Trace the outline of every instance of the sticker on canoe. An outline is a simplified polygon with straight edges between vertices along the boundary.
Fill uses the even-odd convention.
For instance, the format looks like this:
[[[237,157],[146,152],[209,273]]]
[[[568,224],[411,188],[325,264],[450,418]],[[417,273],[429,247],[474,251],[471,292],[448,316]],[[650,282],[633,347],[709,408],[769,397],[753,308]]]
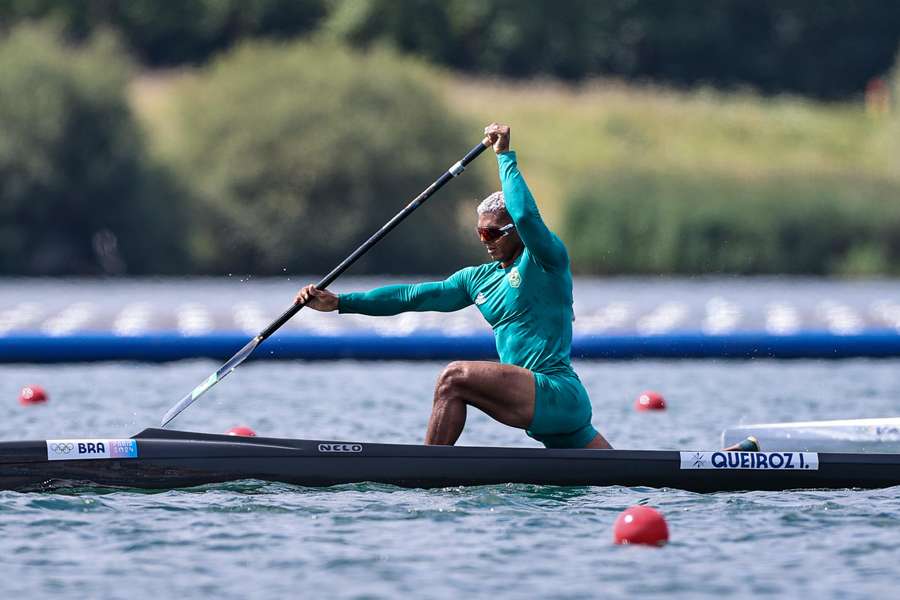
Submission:
[[[682,452],[680,454],[682,470],[697,469],[750,470],[818,470],[819,462],[817,453],[809,452]]]
[[[74,460],[138,458],[138,448],[137,441],[133,439],[66,439],[62,440],[46,440],[48,460]]]
[[[319,443],[318,448],[319,452],[338,453],[358,453],[362,452],[363,448],[362,444],[352,443]]]

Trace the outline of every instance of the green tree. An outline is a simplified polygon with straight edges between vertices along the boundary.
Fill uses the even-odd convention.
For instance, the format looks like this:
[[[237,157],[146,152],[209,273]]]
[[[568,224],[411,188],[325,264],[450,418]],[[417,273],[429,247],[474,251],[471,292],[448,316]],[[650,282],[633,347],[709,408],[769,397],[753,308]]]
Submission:
[[[0,30],[24,19],[54,18],[73,39],[83,39],[102,27],[116,29],[140,62],[154,66],[204,63],[214,54],[250,38],[289,39],[323,29],[361,48],[382,43],[456,69],[514,77],[546,76],[575,80],[596,75],[653,80],[678,85],[710,84],[722,88],[751,86],[765,93],[789,92],[825,98],[842,98],[859,95],[870,78],[883,74],[889,67],[900,36],[900,3],[881,0],[827,1],[793,0],[722,0],[698,2],[647,0],[372,0],[96,0],[6,0],[0,3]]]
[[[698,274],[709,273],[851,275],[900,274],[900,207],[895,200],[900,192],[895,182],[847,177],[812,178],[797,174],[750,182],[719,176],[690,177],[685,175],[636,171],[602,175],[583,183],[569,200],[564,232],[576,271],[594,274]]]
[[[375,43],[387,43],[439,63],[471,71],[517,77],[540,75],[574,79],[600,75],[653,80],[679,85],[711,84],[724,88],[751,86],[767,93],[791,92],[826,98],[860,95],[869,79],[888,69],[900,35],[900,3],[877,0],[857,0],[853,2],[811,2],[807,0],[722,0],[702,2],[667,2],[656,0],[528,0],[335,0],[324,26],[336,36],[362,47]]]
[[[323,0],[179,0],[170,2],[154,0],[80,0],[76,2],[65,0],[8,0],[0,4],[0,24],[28,19],[53,19],[70,38],[81,41],[101,29],[115,29],[135,56],[144,64],[160,66],[205,62],[215,53],[249,37],[288,38],[311,30],[326,13]]]
[[[194,253],[202,270],[266,273],[321,273],[330,269],[446,169],[480,138],[480,127],[468,127],[457,121],[425,83],[431,76],[420,64],[380,51],[363,56],[335,46],[305,43],[289,45],[247,45],[229,54],[183,85],[178,93],[183,139],[172,157],[191,181],[201,205],[203,227],[193,238]],[[477,169],[447,187],[358,263],[357,272],[439,272],[448,270],[473,257],[474,243],[459,243],[459,202],[474,199],[488,191]]]
[[[109,36],[99,36],[80,48],[63,45],[54,30],[45,27],[21,26],[0,42],[0,272],[34,274],[136,273],[172,270],[180,258],[176,194],[165,174],[147,162],[142,135],[130,111],[125,92],[130,66],[120,58],[121,51]]]

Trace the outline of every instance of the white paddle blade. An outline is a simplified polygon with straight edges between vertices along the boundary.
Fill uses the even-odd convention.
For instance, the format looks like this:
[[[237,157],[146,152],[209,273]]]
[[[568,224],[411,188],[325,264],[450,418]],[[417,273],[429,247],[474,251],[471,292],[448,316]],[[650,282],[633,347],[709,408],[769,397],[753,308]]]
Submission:
[[[165,427],[169,423],[203,394],[233,371],[238,366],[251,355],[260,342],[260,338],[254,338],[218,370],[197,386],[187,395],[165,413],[161,422],[161,427]]]

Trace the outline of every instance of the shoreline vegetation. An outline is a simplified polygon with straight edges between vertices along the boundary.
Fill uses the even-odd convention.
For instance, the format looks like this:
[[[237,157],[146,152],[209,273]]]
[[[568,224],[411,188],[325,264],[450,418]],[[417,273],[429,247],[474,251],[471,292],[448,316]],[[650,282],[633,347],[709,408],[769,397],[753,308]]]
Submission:
[[[266,276],[289,272],[325,272],[443,170],[494,120],[510,123],[522,168],[548,223],[568,245],[575,273],[590,275],[796,274],[822,276],[900,276],[900,114],[888,104],[875,111],[860,99],[836,102],[698,88],[686,90],[600,79],[569,83],[549,79],[509,80],[462,75],[379,45],[360,51],[324,38],[243,42],[203,64],[166,71],[149,70],[129,61],[116,37],[103,34],[73,45],[49,25],[21,25],[0,40],[0,180],[0,234],[0,273],[11,275],[210,275],[228,271]],[[435,273],[484,259],[471,227],[474,205],[497,186],[496,165],[482,158],[399,234],[390,236],[354,268],[356,273]]]
[[[432,68],[426,70],[428,83],[472,130],[499,117],[513,126],[513,145],[548,224],[563,237],[569,247],[576,272],[595,275],[662,274],[686,275],[707,273],[863,276],[900,275],[900,167],[896,117],[868,112],[863,101],[824,102],[789,96],[763,97],[750,92],[728,93],[705,88],[691,91],[597,79],[578,85],[546,80],[523,82],[462,76]],[[177,143],[171,101],[179,82],[194,77],[192,70],[145,72],[130,85],[131,104],[150,134],[151,146],[163,155]],[[490,160],[476,165],[486,191],[496,179]]]
[[[724,176],[749,185],[779,177],[843,177],[900,186],[900,143],[892,116],[868,114],[862,101],[822,102],[793,96],[763,97],[750,92],[738,93],[721,92],[706,88],[686,92],[659,86],[629,84],[614,80],[593,80],[578,85],[550,80],[523,82],[493,78],[464,77],[447,72],[434,72],[431,82],[458,116],[471,122],[474,128],[501,115],[514,126],[514,145],[528,165],[527,178],[549,224],[561,227],[564,207],[575,181],[604,171],[637,170],[657,174],[711,175]],[[129,101],[149,134],[149,142],[164,154],[177,135],[172,94],[178,83],[195,76],[190,69],[145,71],[133,79],[129,87]]]

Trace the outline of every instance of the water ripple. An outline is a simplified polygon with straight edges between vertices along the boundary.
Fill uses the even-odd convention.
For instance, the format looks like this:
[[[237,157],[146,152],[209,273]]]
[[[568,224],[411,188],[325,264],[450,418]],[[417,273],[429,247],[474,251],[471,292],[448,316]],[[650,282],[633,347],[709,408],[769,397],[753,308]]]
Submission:
[[[725,493],[705,494],[647,488],[508,485],[418,490],[366,483],[318,489],[255,480],[169,491],[103,490],[82,487],[47,493],[0,492],[0,551],[5,559],[0,591],[6,597],[81,597],[130,598],[152,594],[177,597],[480,598],[484,597],[589,598],[720,598],[810,596],[839,599],[892,596],[900,573],[896,560],[900,522],[900,489]],[[899,361],[789,362],[752,361],[735,363],[653,362],[578,364],[578,370],[593,396],[595,421],[618,447],[715,448],[720,428],[743,421],[826,418],[893,414],[900,391]],[[184,416],[179,428],[220,432],[244,421],[267,435],[419,443],[426,423],[429,393],[441,363],[346,363],[249,363]],[[110,364],[0,367],[0,386],[10,398],[22,381],[42,381],[54,400],[39,413],[7,406],[6,423],[16,438],[41,439],[58,436],[127,435],[155,421],[172,402],[172,388],[189,389],[216,365],[205,360],[169,365]],[[663,549],[613,546],[611,528],[619,512],[634,504],[652,505],[667,515],[671,543]],[[534,442],[472,410],[461,443],[534,447]],[[667,392],[668,412],[650,416],[632,411],[633,396],[649,386]],[[137,401],[126,403],[113,391],[139,387]],[[713,402],[727,389],[737,401]]]

